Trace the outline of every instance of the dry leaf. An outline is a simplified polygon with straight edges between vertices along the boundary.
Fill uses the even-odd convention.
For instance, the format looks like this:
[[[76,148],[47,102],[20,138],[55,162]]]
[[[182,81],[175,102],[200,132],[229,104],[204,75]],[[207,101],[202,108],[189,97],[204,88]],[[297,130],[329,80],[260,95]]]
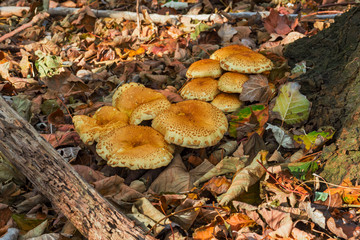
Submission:
[[[248,188],[257,182],[266,172],[262,165],[256,160],[258,160],[261,162],[266,161],[263,156],[267,154],[267,151],[262,150],[258,154],[253,160],[251,164],[240,171],[234,176],[232,183],[228,191],[224,194],[219,197],[219,205],[227,205],[230,201],[234,199],[240,195],[244,192],[248,190]]]
[[[243,101],[248,101],[252,102],[256,101],[261,102],[267,102],[269,99],[271,95],[271,91],[268,82],[267,78],[263,75],[259,74],[255,75],[250,75],[249,80],[244,83],[242,92],[241,92],[240,96],[240,100]]]

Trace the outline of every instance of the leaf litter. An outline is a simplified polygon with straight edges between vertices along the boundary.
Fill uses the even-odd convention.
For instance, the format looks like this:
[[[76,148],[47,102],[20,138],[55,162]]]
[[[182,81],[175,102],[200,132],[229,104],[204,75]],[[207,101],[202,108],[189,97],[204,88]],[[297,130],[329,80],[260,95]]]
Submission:
[[[334,129],[329,125],[307,133],[300,126],[307,120],[311,104],[299,91],[300,86],[290,80],[306,70],[306,63],[298,63],[298,68],[291,71],[282,55],[283,46],[301,37],[310,36],[319,30],[297,19],[293,20],[282,14],[296,11],[308,12],[313,7],[310,3],[291,7],[283,1],[255,5],[245,2],[228,5],[214,1],[170,1],[161,8],[164,1],[147,1],[143,7],[159,13],[169,11],[173,14],[184,14],[188,11],[199,14],[212,12],[216,9],[238,11],[250,7],[258,11],[271,10],[267,18],[257,16],[239,21],[227,17],[226,13],[213,21],[194,21],[184,17],[179,24],[154,24],[149,17],[138,26],[135,22],[124,19],[97,18],[91,9],[118,8],[135,12],[135,4],[112,1],[94,1],[84,8],[82,1],[50,2],[65,7],[82,7],[78,13],[64,17],[51,17],[2,42],[0,46],[0,92],[18,113],[32,124],[96,190],[125,212],[139,226],[162,239],[228,239],[323,239],[334,238],[355,239],[359,236],[358,201],[360,194],[359,188],[346,180],[339,186],[330,185],[315,174],[323,164],[318,157],[324,144],[334,136]],[[118,86],[128,82],[141,83],[160,92],[172,103],[184,101],[178,93],[186,81],[185,74],[190,64],[198,60],[208,58],[215,50],[231,44],[243,44],[262,51],[276,65],[271,72],[260,75],[251,75],[239,97],[245,104],[234,113],[227,114],[230,124],[228,132],[219,144],[205,149],[184,149],[176,154],[171,164],[161,169],[132,171],[122,168],[110,168],[96,153],[94,148],[83,144],[72,126],[71,117],[75,115],[92,115],[102,106],[111,104],[111,95]],[[38,194],[19,172],[0,156],[0,239],[16,239],[19,234],[22,238],[61,239],[82,238],[61,213],[54,210],[49,202]],[[1,19],[1,36],[19,26],[25,18],[15,16]],[[313,26],[329,26],[331,19],[325,25],[317,20]],[[17,1],[4,1],[3,6]],[[30,4],[19,0],[18,5]]]

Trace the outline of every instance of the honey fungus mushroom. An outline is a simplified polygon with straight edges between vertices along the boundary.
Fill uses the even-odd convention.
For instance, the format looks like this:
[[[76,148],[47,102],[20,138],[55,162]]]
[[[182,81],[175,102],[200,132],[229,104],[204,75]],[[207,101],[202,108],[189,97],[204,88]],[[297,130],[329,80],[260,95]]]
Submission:
[[[225,72],[220,78],[218,82],[218,89],[222,91],[222,92],[233,93],[241,93],[243,88],[244,83],[249,80],[249,76],[244,74],[231,72]]]
[[[223,112],[209,103],[197,100],[188,100],[174,104],[165,112],[161,113],[152,120],[152,127],[164,135],[165,140],[169,143],[171,143],[185,147],[192,148],[202,148],[215,145],[222,139],[224,134],[228,128],[228,122],[226,117]]]
[[[246,74],[254,73],[252,74],[260,73],[271,70],[273,66],[273,63],[267,58],[261,54],[253,51],[246,51],[242,53],[237,53],[230,55],[227,57],[221,60],[220,61],[221,68],[227,71],[242,73],[248,73]]]
[[[241,107],[243,104],[244,103],[239,100],[239,94],[231,93],[221,93],[215,97],[215,99],[210,103],[214,106],[220,109],[221,111],[226,112],[233,112],[237,109]]]
[[[222,70],[220,66],[220,62],[217,60],[208,59],[204,59],[195,62],[191,64],[186,73],[186,77],[189,78],[202,78],[206,77],[217,78],[221,76],[222,72]]]
[[[111,131],[117,128],[123,127],[129,124],[129,118],[126,114],[119,111],[114,107],[109,106],[105,106],[98,109],[93,116],[94,117],[89,117],[85,115],[78,115],[73,117],[73,121],[75,129],[79,134],[80,137],[83,142],[90,145],[97,141],[100,136],[106,134]]]
[[[241,45],[230,45],[217,50],[210,56],[210,59],[217,60],[219,61],[233,54],[238,53],[250,52],[253,51],[249,48],[245,46]]]
[[[126,167],[132,170],[143,169],[155,169],[169,164],[173,157],[174,147],[165,142],[164,137],[157,131],[150,127],[133,125],[129,125],[115,130],[110,134],[101,136],[96,147],[96,150],[99,156],[106,160],[108,165],[114,167]]]
[[[218,81],[212,78],[207,77],[205,78],[196,78],[190,81],[181,89],[180,94],[183,99],[190,100],[196,99],[198,100],[209,101],[213,100],[218,93],[219,93],[218,86]]]
[[[118,88],[114,94],[112,100],[112,104],[120,111],[125,113],[129,116],[130,120],[129,119],[130,124],[138,125],[143,121],[152,119],[161,112],[169,108],[171,104],[164,95],[152,89],[148,88],[141,84],[135,83],[127,83]]]

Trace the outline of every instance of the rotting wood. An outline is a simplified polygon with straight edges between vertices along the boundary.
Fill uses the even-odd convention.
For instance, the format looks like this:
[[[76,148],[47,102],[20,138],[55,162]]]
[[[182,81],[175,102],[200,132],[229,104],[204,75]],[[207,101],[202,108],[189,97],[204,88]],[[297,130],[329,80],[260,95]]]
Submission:
[[[154,239],[152,236],[146,235],[112,205],[107,201],[79,176],[75,170],[67,163],[49,143],[44,140],[28,122],[20,117],[3,99],[0,94],[0,150],[5,157],[21,172],[33,183],[37,190],[50,200],[54,207],[61,211],[86,238],[98,240],[107,239]]]
[[[150,14],[150,17],[154,23],[159,23],[164,24],[167,22],[176,22],[181,21],[181,18],[189,18],[193,20],[204,21],[212,21],[219,17],[219,14],[210,14],[188,15],[168,15]],[[104,18],[106,17],[118,19],[122,18],[126,20],[132,21],[136,21],[137,17],[136,12],[121,11],[105,10],[98,10],[92,9],[92,10],[96,16]],[[72,8],[59,7],[55,8],[50,8],[48,12],[51,16],[64,16],[69,14],[73,14],[80,9],[78,8]],[[269,15],[269,12],[265,11],[266,12],[246,12],[232,13],[228,13],[231,17],[236,18],[249,18],[254,16],[259,13],[261,17],[265,17]],[[24,7],[21,7],[21,11],[14,7],[0,7],[0,16],[11,16],[13,10],[17,15],[28,8]],[[340,14],[325,14],[323,15],[317,15],[311,16],[311,20],[320,19],[318,20],[333,19]],[[290,18],[296,18],[299,16],[296,14],[288,14],[287,16]],[[142,21],[144,16],[140,16]]]

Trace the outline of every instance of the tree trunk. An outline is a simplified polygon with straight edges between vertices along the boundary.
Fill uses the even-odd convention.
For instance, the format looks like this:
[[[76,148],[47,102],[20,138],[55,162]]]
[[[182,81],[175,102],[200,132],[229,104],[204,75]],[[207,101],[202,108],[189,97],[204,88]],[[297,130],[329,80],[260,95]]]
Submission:
[[[42,138],[30,124],[19,116],[0,96],[0,150],[5,157],[32,182],[37,189],[46,197],[50,200],[52,204],[64,214],[83,235],[89,239],[154,239],[150,236],[146,236],[129,220],[107,201],[103,198],[77,174],[75,170],[64,160],[51,145]]]
[[[334,143],[324,148],[322,158],[326,163],[322,172],[322,176],[327,180],[334,183],[339,183],[345,178],[350,178],[350,180],[358,180],[360,169],[360,100],[359,96],[360,90],[360,7],[354,7],[348,12],[339,17],[335,18],[335,22],[329,28],[324,30],[313,37],[300,39],[287,47],[285,55],[289,60],[290,65],[305,60],[307,64],[311,69],[296,79],[302,86],[300,91],[307,96],[312,103],[312,107],[309,120],[306,126],[307,131],[317,130],[320,126],[334,126],[337,130]]]

